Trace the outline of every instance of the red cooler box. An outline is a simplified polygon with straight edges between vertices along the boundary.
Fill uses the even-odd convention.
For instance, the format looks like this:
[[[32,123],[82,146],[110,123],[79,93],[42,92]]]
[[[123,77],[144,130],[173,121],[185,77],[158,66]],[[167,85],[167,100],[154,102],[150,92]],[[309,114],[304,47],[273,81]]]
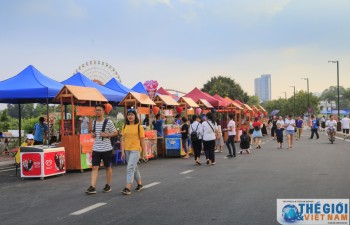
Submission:
[[[65,156],[65,151],[64,147],[56,147],[50,148],[49,146],[45,146],[37,145],[38,146],[26,147],[20,147],[21,165],[21,178],[30,177],[39,177],[42,179],[45,177],[66,173]]]

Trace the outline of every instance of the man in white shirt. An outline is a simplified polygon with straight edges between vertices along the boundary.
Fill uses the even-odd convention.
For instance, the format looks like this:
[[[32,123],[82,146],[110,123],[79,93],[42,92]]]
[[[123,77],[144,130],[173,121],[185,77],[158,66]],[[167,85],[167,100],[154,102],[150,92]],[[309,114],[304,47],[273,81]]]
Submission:
[[[194,156],[196,165],[201,165],[200,161],[200,156],[202,148],[202,142],[203,130],[201,122],[200,124],[200,119],[197,115],[193,115],[192,118],[193,122],[190,126],[189,131],[191,139],[193,149],[195,157]],[[197,135],[195,137],[191,137],[195,134]]]
[[[346,115],[345,115],[343,119],[341,121],[343,131],[344,139],[349,137],[349,133],[350,121],[350,114],[348,118]]]
[[[338,121],[334,120],[334,116],[332,115],[330,115],[330,121],[329,119],[326,123],[327,131],[328,136],[329,134],[330,129],[333,129],[331,128],[335,129],[336,132],[337,122]]]
[[[227,156],[227,158],[237,157],[236,156],[236,151],[234,141],[236,134],[236,128],[235,121],[232,119],[234,118],[233,114],[229,114],[228,116],[230,120],[227,126],[228,127],[222,130],[228,132],[228,138],[226,142],[226,143],[229,153]],[[232,147],[232,152],[231,149],[231,145]]]

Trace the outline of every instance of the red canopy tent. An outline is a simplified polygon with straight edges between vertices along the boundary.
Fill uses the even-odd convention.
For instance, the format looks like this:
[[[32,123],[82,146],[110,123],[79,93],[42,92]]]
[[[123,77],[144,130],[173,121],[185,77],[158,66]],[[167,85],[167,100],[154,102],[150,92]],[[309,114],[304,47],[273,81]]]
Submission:
[[[160,87],[157,91],[158,94],[167,95],[171,96],[173,95],[164,89],[165,88]]]
[[[212,97],[218,100],[222,103],[223,107],[225,107],[229,105],[230,103],[225,100],[224,98],[217,94],[213,95]]]
[[[184,97],[188,97],[192,99],[196,102],[200,101],[198,100],[200,99],[204,99],[208,101],[212,106],[217,107],[221,107],[225,105],[226,104],[222,102],[213,97],[208,94],[204,92],[203,92],[197,88],[194,88],[191,92],[187,93]]]

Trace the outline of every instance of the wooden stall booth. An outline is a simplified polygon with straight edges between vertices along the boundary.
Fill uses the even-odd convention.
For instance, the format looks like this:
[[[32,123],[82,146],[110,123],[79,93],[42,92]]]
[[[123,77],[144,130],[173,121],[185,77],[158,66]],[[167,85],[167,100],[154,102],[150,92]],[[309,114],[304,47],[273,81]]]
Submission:
[[[163,125],[164,129],[164,134],[167,135],[170,133],[175,133],[179,131],[179,130],[174,129],[174,121],[176,106],[177,108],[180,104],[176,101],[171,96],[167,95],[157,94],[154,99],[155,105],[157,106],[152,108],[153,114],[154,112],[154,118],[158,112],[159,111],[162,116],[163,116],[165,120],[165,124]],[[164,136],[162,137],[157,137],[158,142],[157,147],[158,151],[158,155],[161,156],[165,157],[166,154],[164,142]]]
[[[92,150],[94,140],[91,136],[91,134],[80,134],[80,131],[75,129],[77,123],[75,116],[95,116],[95,110],[94,106],[95,104],[107,102],[107,99],[95,88],[65,85],[53,100],[60,103],[61,120],[60,123],[60,138],[61,142],[56,145],[65,147],[66,161],[67,170],[81,170],[91,168]],[[65,105],[71,105],[71,118],[69,119],[65,118]],[[91,121],[90,124],[90,129],[91,127]]]
[[[129,108],[133,107],[137,113],[139,117],[140,121],[140,125],[142,123],[141,120],[141,115],[150,115],[150,106],[155,106],[156,104],[145,94],[133,92],[129,92],[119,104],[119,106],[124,106],[124,114],[126,117],[128,108]],[[145,140],[146,148],[142,153],[142,157],[148,159],[153,158],[157,158],[158,153],[157,152],[157,134],[155,130],[149,130],[146,127],[145,132]]]
[[[206,113],[211,111],[212,108],[215,108],[205,99],[200,99],[197,101],[197,105],[201,108],[201,112],[202,114],[206,114]],[[201,113],[196,113],[199,114]]]
[[[179,107],[185,110],[185,114],[186,116],[193,115],[195,113],[195,109],[193,108],[199,108],[198,104],[193,101],[194,100],[188,97],[182,97],[178,100],[179,106]]]

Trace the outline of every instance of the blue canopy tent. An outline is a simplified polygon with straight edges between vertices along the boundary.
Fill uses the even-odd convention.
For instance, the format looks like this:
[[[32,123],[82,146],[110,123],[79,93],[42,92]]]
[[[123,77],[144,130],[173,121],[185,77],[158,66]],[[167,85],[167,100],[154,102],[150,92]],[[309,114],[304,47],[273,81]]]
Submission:
[[[140,82],[139,82],[132,88],[131,88],[133,91],[144,94],[148,95],[148,93],[146,89],[142,83]]]
[[[8,79],[0,82],[0,103],[10,103],[19,105],[19,142],[21,139],[21,104],[26,103],[47,103],[47,113],[48,111],[48,105],[62,88],[63,86],[62,84],[44,75],[33,66],[29,65],[25,69],[15,76]]]
[[[113,78],[107,82],[104,86],[110,89],[117,91],[121,93],[128,94],[128,93],[134,91],[121,84],[117,79]]]
[[[84,75],[79,72],[77,73],[71,77],[61,82],[63,84],[67,85],[71,85],[87,87],[91,87],[95,88],[103,95],[104,95],[107,100],[113,102],[120,102],[126,95],[126,94],[115,91],[108,88],[100,85],[92,81]]]

